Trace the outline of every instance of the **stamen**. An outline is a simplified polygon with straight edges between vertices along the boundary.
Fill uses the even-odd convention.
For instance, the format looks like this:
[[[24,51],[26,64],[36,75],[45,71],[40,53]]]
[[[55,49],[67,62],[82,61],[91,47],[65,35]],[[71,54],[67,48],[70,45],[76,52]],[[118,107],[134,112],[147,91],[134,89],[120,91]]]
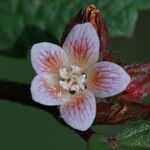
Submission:
[[[69,74],[66,68],[63,68],[59,70],[60,74],[61,77],[65,79],[69,78]]]
[[[62,68],[58,71],[60,71],[60,75],[61,79],[59,82],[59,85],[64,89],[68,91],[72,94],[73,94],[80,91],[81,90],[86,90],[84,89],[88,86],[85,86],[86,80],[87,77],[85,73],[81,73],[81,69],[77,66],[74,65],[70,66],[70,69]]]
[[[64,81],[60,80],[59,82],[60,86],[67,90],[69,90],[69,83],[68,85],[67,81]]]
[[[75,91],[70,91],[70,94],[75,94],[77,92]]]
[[[81,69],[77,66],[73,65],[70,67],[72,68],[72,72],[76,73],[80,73]]]
[[[87,79],[87,75],[84,73],[81,74],[84,75],[85,75],[85,79]]]

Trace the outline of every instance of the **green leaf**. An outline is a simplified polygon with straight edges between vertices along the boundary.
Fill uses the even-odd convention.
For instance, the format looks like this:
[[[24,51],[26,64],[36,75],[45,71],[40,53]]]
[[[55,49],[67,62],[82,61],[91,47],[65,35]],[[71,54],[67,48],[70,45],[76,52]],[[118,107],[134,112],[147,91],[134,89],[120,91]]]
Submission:
[[[25,25],[24,22],[23,18],[17,15],[1,14],[0,15],[0,47],[3,51],[3,49],[7,49],[8,47],[12,47],[15,42],[17,37],[19,37],[19,36],[23,31]]]
[[[34,27],[38,30],[44,33],[52,36],[57,38],[57,41],[61,36],[66,24],[75,14],[81,7],[85,8],[87,5],[92,3],[95,4],[98,9],[100,9],[106,20],[108,26],[109,32],[111,37],[126,36],[131,36],[134,30],[135,24],[137,20],[138,14],[138,9],[145,9],[150,8],[150,1],[148,0],[100,0],[102,1],[96,0],[74,0],[73,2],[69,0],[62,0],[64,1],[56,0],[55,1],[49,0],[1,0],[0,3],[0,50],[3,54],[7,54],[15,56],[24,56],[24,52],[20,54],[21,49],[18,50],[16,46],[20,40],[18,40],[24,33],[28,34],[21,44],[23,48],[30,40],[30,44],[26,50],[34,43],[38,41],[34,39],[39,37],[30,38],[31,33],[26,30],[27,28]],[[39,34],[41,41],[46,39],[41,39]]]
[[[150,149],[150,121],[144,121],[146,122],[142,122],[139,124],[134,125],[130,128],[125,129],[119,136],[118,145],[120,149],[121,150],[125,150],[129,149],[136,150],[146,150]]]
[[[106,140],[106,137],[105,136],[101,136],[101,135],[96,134],[92,136],[89,140],[87,144],[87,150],[101,150],[99,149],[104,150],[108,150],[109,147],[107,146],[109,146]]]
[[[137,0],[136,3],[137,8],[142,10],[150,8],[150,0]]]
[[[107,150],[111,149],[114,150],[146,150],[150,149],[150,121],[142,121],[136,124],[131,124],[126,128],[119,133],[115,138],[111,138],[116,140],[108,140],[108,138],[100,134],[96,134],[92,136],[89,140],[87,145],[88,149],[89,150],[100,150],[98,149]]]

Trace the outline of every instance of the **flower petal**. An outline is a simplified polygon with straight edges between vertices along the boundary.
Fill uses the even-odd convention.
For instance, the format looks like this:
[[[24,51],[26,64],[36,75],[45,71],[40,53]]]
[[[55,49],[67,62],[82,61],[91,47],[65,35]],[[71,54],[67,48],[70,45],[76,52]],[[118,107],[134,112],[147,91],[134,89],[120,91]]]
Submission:
[[[90,91],[86,91],[78,93],[70,97],[70,101],[69,101],[65,104],[60,106],[60,110],[61,116],[65,121],[65,122],[73,128],[83,131],[88,129],[91,125],[92,124],[96,114],[96,102],[94,94]]]
[[[49,77],[51,78],[51,82],[49,79],[50,82],[46,82],[48,81],[48,79],[44,80],[43,77],[42,75],[42,77],[37,75],[33,80],[31,84],[31,89],[32,99],[38,103],[49,106],[58,105],[60,105],[64,103],[63,97],[65,94],[63,90],[57,86],[53,85],[54,82],[55,84],[55,79],[53,77]]]
[[[66,39],[63,46],[63,49],[66,50],[69,55],[71,55],[71,59],[74,61],[72,62],[78,66],[83,66],[87,65],[88,66],[96,62],[98,62],[97,61],[99,57],[99,39],[97,33],[95,29],[91,23],[86,23],[82,24],[79,24],[74,27],[69,34]]]
[[[34,68],[37,73],[43,72],[58,73],[59,68],[66,62],[66,58],[67,58],[65,53],[63,49],[60,47],[54,44],[49,43],[45,42],[41,42],[43,43],[39,43],[34,45],[33,46],[31,50],[31,58],[32,64]]]
[[[91,67],[92,68],[89,72],[88,77],[88,87],[94,92],[96,97],[104,98],[108,97],[113,96],[120,93],[121,92],[126,89],[126,88],[130,82],[130,77],[124,69],[120,66],[111,62],[104,61],[99,63],[98,63]]]

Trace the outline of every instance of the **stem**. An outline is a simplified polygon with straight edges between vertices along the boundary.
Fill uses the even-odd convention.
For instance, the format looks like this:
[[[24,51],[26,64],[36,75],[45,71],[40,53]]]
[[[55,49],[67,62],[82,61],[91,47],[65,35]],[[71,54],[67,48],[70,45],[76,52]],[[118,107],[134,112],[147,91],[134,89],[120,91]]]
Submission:
[[[47,112],[52,114],[54,118],[60,122],[64,125],[67,126],[64,122],[60,117],[59,112],[56,106],[52,106],[50,107],[39,104],[33,101],[31,97],[30,88],[30,84],[16,83],[17,82],[6,81],[0,80],[0,98],[2,99],[6,99],[10,101],[19,103],[23,105],[26,105],[38,108],[43,110]],[[127,110],[129,111],[122,113],[122,109],[117,112],[116,113],[113,118],[108,120],[108,117],[111,113],[111,105],[108,103],[101,102],[97,104],[97,115],[95,121],[96,124],[118,124],[123,123],[127,120],[131,118],[136,118],[136,116],[138,116],[144,113],[145,114],[143,118],[143,119],[147,119],[150,120],[150,104],[148,103],[146,104],[130,102],[124,102],[123,106],[125,106],[129,109]],[[86,131],[82,132],[77,130],[74,130],[78,135],[86,141],[88,140],[90,136],[91,136],[96,133],[94,132],[91,128]],[[141,113],[137,113],[137,111],[139,112]],[[126,116],[125,118],[123,117]]]
[[[19,103],[23,105],[26,105],[38,108],[43,110],[52,114],[54,118],[63,124],[66,125],[63,120],[59,117],[59,112],[56,106],[52,106],[50,107],[46,106],[36,103],[32,100],[30,90],[30,86],[29,84],[17,83],[9,81],[6,81],[0,80],[0,98],[3,99],[7,99],[8,101],[15,102]],[[76,130],[74,130],[78,135],[86,141],[87,141],[89,137],[95,133],[92,129],[88,129],[88,130],[83,132]],[[72,127],[71,129],[73,130]]]

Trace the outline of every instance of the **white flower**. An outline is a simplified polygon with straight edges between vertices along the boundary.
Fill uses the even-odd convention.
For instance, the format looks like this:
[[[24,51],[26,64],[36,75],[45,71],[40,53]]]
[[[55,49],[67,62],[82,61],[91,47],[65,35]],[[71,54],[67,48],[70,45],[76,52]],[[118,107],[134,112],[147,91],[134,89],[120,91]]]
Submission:
[[[96,31],[92,24],[88,23],[83,23],[75,26],[71,31],[67,37],[62,48],[54,44],[45,42],[33,45],[31,52],[31,58],[33,67],[37,73],[36,77],[32,80],[31,91],[33,100],[41,104],[50,106],[59,105],[61,117],[65,120],[65,122],[73,128],[84,131],[88,129],[92,124],[96,114],[96,98],[104,98],[113,96],[120,93],[126,88],[130,81],[130,77],[123,68],[116,64],[107,61],[97,62],[99,57],[100,42]]]

